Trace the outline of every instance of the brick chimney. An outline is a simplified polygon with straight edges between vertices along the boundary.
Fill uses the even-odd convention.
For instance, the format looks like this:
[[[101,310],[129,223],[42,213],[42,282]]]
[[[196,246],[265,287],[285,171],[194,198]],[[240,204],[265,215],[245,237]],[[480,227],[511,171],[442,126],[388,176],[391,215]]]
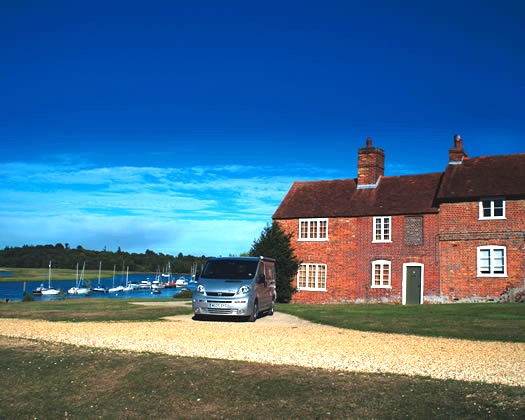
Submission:
[[[366,147],[358,149],[358,173],[357,184],[358,188],[363,188],[375,186],[379,178],[384,175],[384,151],[380,148],[372,146],[372,138],[367,138],[366,143]]]
[[[454,135],[454,147],[450,149],[449,150],[449,163],[454,164],[461,164],[461,163],[466,156],[467,158],[467,154],[463,148],[462,140],[459,134]]]

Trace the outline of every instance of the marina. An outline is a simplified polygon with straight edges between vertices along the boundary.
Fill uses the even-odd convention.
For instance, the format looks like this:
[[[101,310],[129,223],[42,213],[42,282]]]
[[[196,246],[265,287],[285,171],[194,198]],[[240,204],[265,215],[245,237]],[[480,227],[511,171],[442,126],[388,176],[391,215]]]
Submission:
[[[101,278],[100,281],[96,280],[91,280],[91,286],[87,294],[71,294],[67,292],[78,284],[76,279],[66,280],[52,280],[53,286],[60,291],[58,295],[51,295],[33,294],[34,291],[47,286],[48,281],[14,282],[0,282],[0,301],[4,302],[9,301],[15,302],[23,299],[24,289],[27,294],[31,294],[36,301],[41,301],[67,299],[87,299],[94,298],[101,299],[136,298],[159,299],[171,298],[175,295],[185,290],[191,290],[195,287],[192,281],[192,276],[176,276],[172,283],[163,283],[159,288],[159,285],[153,285],[155,277],[155,273],[151,274],[129,274],[126,281],[126,276],[118,276],[114,278]],[[186,279],[187,284],[182,287],[175,286],[175,281],[182,278]],[[132,287],[129,285],[140,285],[140,287]]]

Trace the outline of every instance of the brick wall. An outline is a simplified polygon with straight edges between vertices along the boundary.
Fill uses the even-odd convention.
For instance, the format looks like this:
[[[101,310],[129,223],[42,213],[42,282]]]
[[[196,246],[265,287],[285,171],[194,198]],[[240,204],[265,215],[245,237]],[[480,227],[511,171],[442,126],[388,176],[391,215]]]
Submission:
[[[505,204],[506,210],[506,219],[496,220],[479,220],[479,202],[455,203],[448,203],[440,205],[440,227],[439,231],[441,263],[440,272],[442,283],[441,294],[452,300],[474,297],[487,298],[498,298],[507,287],[523,287],[525,275],[525,233],[525,200],[507,200]],[[506,246],[507,277],[477,277],[477,247],[490,245]]]
[[[421,245],[410,245],[411,241],[405,241],[405,231],[406,223],[405,216],[395,216],[391,217],[392,243],[376,243],[372,242],[373,222],[373,217],[366,217],[358,218],[358,233],[359,241],[358,252],[356,256],[358,267],[357,275],[364,287],[367,300],[376,301],[387,300],[397,302],[402,302],[403,264],[414,263],[424,264],[423,292],[425,297],[439,296],[439,272],[437,246],[438,218],[437,214],[422,215],[423,235]],[[371,288],[372,264],[373,260],[386,260],[391,261],[391,289],[381,289]]]
[[[297,241],[299,220],[279,220],[282,229],[292,235],[291,242],[297,257],[303,263],[327,264],[327,291],[298,291],[293,298],[293,302],[310,303],[349,302],[361,301],[376,302],[386,301],[393,302],[402,302],[403,263],[424,263],[424,297],[439,296],[438,238],[438,214],[422,215],[423,236],[414,246],[412,241],[405,241],[406,220],[404,216],[392,216],[392,243],[372,243],[373,217],[347,218],[333,218],[329,220],[329,242],[313,242]],[[372,288],[372,261],[382,259],[391,261],[391,288]]]
[[[355,240],[355,224],[349,218],[335,218],[329,220],[328,227],[329,241],[315,242],[298,241],[298,233],[299,221],[295,219],[278,221],[284,231],[291,234],[291,244],[297,257],[302,263],[327,264],[327,291],[299,291],[293,296],[293,301],[297,303],[315,303],[342,302],[350,300],[357,295],[356,283],[352,280],[356,262],[354,257],[357,244]],[[298,286],[295,278],[293,286]]]

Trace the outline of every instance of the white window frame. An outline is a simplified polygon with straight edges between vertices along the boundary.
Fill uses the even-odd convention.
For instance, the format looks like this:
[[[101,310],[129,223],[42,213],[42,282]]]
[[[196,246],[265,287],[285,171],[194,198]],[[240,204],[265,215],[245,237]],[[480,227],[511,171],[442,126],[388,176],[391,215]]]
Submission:
[[[298,241],[328,241],[328,218],[306,218],[304,219],[299,219]],[[321,223],[325,223],[326,228],[325,232],[325,236],[320,236],[321,228]],[[302,226],[304,222],[307,228],[306,231],[306,237],[302,237],[303,233]],[[312,237],[314,230],[316,235]]]
[[[507,257],[506,246],[492,245],[488,246],[481,246],[477,248],[477,277],[507,277]],[[499,259],[503,259],[503,263],[497,267],[502,267],[502,272],[494,272]],[[483,269],[488,267],[489,272],[482,271]],[[488,258],[488,264],[486,263]]]
[[[327,273],[327,264],[311,263],[304,263],[301,264],[297,273],[297,290],[308,291],[326,291]],[[304,266],[305,272],[305,285],[301,286],[300,281],[301,270]],[[314,286],[312,287],[308,285],[308,280],[310,275],[313,275],[314,279]],[[318,286],[324,282],[324,287]],[[321,277],[324,275],[324,278]]]
[[[377,243],[387,243],[392,242],[392,216],[382,216],[380,217],[373,217],[373,227],[372,225],[373,235],[372,242]],[[378,240],[377,234],[378,226],[380,231],[379,236]],[[388,221],[388,229],[385,228],[386,224],[385,221]]]
[[[479,220],[489,220],[506,219],[505,210],[506,205],[505,204],[505,200],[502,198],[486,198],[479,201]],[[495,204],[496,201],[502,201],[502,216],[495,216],[494,214],[496,209]],[[484,209],[485,209],[484,205],[487,201],[490,205],[490,216],[484,216]]]
[[[373,260],[372,263],[371,287],[372,288],[379,288],[390,289],[392,288],[391,283],[391,261],[385,260]],[[378,285],[375,284],[376,277],[376,267],[378,267],[380,271],[380,284]],[[385,279],[384,270],[385,265],[388,267],[388,274]]]

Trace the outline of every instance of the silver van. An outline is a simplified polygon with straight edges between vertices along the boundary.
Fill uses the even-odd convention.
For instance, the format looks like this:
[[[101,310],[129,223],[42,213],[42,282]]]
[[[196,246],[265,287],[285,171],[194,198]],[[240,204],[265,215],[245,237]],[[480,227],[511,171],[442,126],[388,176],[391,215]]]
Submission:
[[[209,315],[242,316],[253,322],[257,319],[259,314],[264,312],[273,316],[276,299],[276,288],[275,259],[263,257],[224,257],[222,258],[210,258],[206,263],[198,279],[196,289],[193,294],[192,307],[196,319]]]

